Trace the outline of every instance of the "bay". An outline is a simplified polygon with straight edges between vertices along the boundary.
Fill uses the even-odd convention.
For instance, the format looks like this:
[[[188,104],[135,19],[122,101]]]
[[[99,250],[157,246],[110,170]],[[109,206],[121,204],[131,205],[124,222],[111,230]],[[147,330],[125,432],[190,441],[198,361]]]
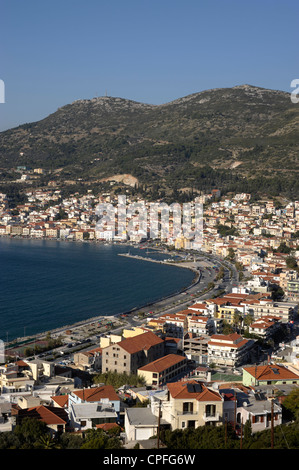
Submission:
[[[0,338],[4,341],[48,331],[57,328],[101,315],[115,315],[160,299],[178,291],[191,284],[194,274],[190,270],[119,256],[119,254],[128,252],[164,260],[165,254],[160,253],[146,254],[146,250],[113,244],[106,245],[97,243],[63,242],[65,241],[0,238]]]

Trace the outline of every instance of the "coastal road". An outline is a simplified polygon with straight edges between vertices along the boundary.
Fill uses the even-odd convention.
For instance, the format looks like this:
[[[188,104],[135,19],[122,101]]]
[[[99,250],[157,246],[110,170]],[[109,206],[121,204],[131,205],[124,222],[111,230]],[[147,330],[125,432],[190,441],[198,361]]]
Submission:
[[[224,292],[230,292],[234,284],[238,284],[238,278],[237,271],[233,265],[210,255],[203,254],[203,255],[194,257],[192,261],[184,262],[184,266],[192,267],[199,275],[198,281],[183,291],[148,305],[127,313],[122,326],[112,329],[108,332],[119,333],[125,328],[129,327],[141,326],[149,317],[158,317],[163,314],[168,313],[176,313],[187,308],[194,303],[208,298],[215,297]],[[91,335],[89,343],[82,343],[82,351],[91,349],[99,344],[99,335]],[[71,358],[72,352],[67,346],[63,346],[57,349],[64,352],[63,356],[55,362],[64,359]],[[215,280],[220,266],[224,266],[224,275],[222,280],[218,281]],[[55,330],[55,336],[64,333],[70,326]],[[211,283],[215,283],[215,287],[211,289],[206,293],[202,293]],[[84,322],[80,325],[87,325],[96,321],[96,319],[92,319]],[[138,318],[138,312],[143,312],[144,318]]]

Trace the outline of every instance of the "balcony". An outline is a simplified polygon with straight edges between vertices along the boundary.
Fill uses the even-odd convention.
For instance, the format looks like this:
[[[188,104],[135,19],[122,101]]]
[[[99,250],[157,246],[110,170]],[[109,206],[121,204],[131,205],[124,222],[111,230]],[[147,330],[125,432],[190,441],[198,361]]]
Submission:
[[[193,416],[198,415],[198,412],[190,411],[178,411],[177,414],[179,416]]]
[[[204,421],[208,422],[211,421],[219,421],[219,416],[220,418],[219,412],[217,412],[212,414],[210,413],[204,413],[203,416]]]

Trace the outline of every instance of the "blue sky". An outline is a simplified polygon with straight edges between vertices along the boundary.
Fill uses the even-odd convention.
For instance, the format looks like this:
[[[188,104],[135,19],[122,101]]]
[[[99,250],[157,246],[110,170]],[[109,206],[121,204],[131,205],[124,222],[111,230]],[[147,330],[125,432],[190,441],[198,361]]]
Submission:
[[[267,88],[291,91],[290,84],[292,80],[299,77],[299,27],[299,0],[250,0],[158,0],[80,0],[2,0],[0,4],[0,78],[5,82],[5,103],[0,103],[0,130],[42,119],[62,106],[78,99],[89,99],[106,94],[153,104],[164,103],[195,92],[213,88],[229,87],[246,83]]]

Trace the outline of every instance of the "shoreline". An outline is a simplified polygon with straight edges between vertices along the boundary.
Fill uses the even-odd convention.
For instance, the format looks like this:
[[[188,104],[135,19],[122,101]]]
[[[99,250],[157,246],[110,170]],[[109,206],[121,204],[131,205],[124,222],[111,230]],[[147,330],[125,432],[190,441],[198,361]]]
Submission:
[[[140,305],[128,310],[109,315],[100,315],[88,318],[88,319],[65,325],[32,335],[18,337],[4,344],[11,349],[18,347],[18,343],[28,342],[33,341],[40,340],[49,334],[56,335],[61,332],[62,333],[68,330],[87,326],[95,322],[114,318],[117,319],[123,315],[130,314],[148,307],[158,305],[169,298],[169,302],[178,295],[186,292],[199,283],[201,276],[200,271],[194,266],[186,266],[184,262],[179,263],[175,262],[168,262],[164,260],[155,260],[150,258],[146,258],[136,255],[130,255],[123,253],[118,253],[119,256],[129,257],[135,259],[178,267],[191,270],[194,274],[193,278],[190,284],[177,291],[153,301]],[[137,249],[140,247],[128,242],[111,242],[92,240],[80,241],[82,240],[43,239],[27,237],[3,236],[3,238],[13,238],[30,240],[55,241],[65,241],[89,243],[97,243],[105,245],[128,246]],[[151,250],[161,253],[161,249],[153,248]]]

